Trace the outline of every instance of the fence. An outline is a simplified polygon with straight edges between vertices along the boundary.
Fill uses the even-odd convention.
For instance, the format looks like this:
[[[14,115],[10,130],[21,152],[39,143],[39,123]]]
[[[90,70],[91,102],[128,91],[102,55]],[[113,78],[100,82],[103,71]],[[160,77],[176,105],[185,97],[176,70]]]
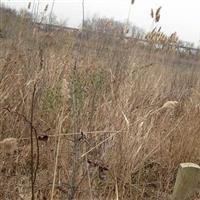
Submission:
[[[81,32],[81,29],[69,27],[59,25],[47,24],[39,23],[35,23],[35,25],[39,28],[43,30],[62,30],[70,32]],[[168,45],[175,47],[175,49],[179,52],[186,52],[190,54],[198,54],[200,50],[199,48],[188,47],[181,45]],[[125,40],[130,40],[150,45],[150,42],[148,40],[144,39],[137,38],[133,37],[123,36]],[[99,31],[96,31],[85,29],[84,30],[91,33],[99,33],[107,35],[112,35],[111,33],[107,33]]]

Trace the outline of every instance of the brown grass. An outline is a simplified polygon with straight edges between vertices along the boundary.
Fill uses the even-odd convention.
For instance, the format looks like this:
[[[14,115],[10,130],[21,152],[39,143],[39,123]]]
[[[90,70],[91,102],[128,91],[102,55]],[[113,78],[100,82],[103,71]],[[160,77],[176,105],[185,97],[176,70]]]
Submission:
[[[194,62],[189,64],[175,52],[170,54],[132,41],[126,43],[119,37],[96,32],[65,32],[61,30],[49,33],[36,30],[33,35],[33,28],[27,28],[23,21],[18,24],[22,28],[13,30],[15,34],[11,33],[0,40],[0,100],[0,126],[1,140],[11,137],[18,138],[18,154],[9,155],[1,157],[0,174],[0,199],[30,199],[31,193],[30,175],[31,171],[31,150],[29,134],[30,126],[19,116],[8,112],[3,108],[8,108],[14,112],[20,113],[29,119],[33,84],[37,83],[34,105],[34,126],[40,137],[39,143],[40,159],[35,186],[35,199],[130,199],[134,200],[145,199],[168,199],[173,189],[177,167],[182,162],[194,162],[199,164],[199,147],[200,111],[199,107],[200,93],[199,69]],[[34,142],[34,160],[37,156],[36,147]]]

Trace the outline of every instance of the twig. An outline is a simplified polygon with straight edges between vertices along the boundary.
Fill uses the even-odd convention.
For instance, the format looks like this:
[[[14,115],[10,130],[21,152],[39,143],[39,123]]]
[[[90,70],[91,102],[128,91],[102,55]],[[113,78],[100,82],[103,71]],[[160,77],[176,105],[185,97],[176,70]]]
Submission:
[[[104,143],[112,138],[117,135],[118,131],[117,133],[115,133],[110,136],[104,140],[100,142],[100,143],[93,147],[89,150],[83,154],[82,154],[80,158],[83,158],[84,157],[89,153]]]
[[[17,115],[18,116],[24,120],[24,121],[30,125],[32,131],[31,132],[31,137],[27,138],[21,138],[17,139],[18,141],[23,140],[27,140],[31,139],[31,143],[33,146],[33,139],[32,134],[33,136],[33,130],[34,132],[35,137],[36,141],[37,155],[36,165],[35,169],[33,173],[33,177],[31,179],[33,182],[34,185],[36,180],[37,171],[39,167],[39,148],[38,133],[36,128],[34,127],[33,122],[33,121],[28,120],[26,116],[16,111],[12,111],[8,108],[3,108],[3,110],[5,110],[10,113],[13,114]],[[34,96],[33,95],[32,93],[32,99],[35,96],[35,89],[36,89],[34,86]],[[33,107],[32,106],[31,108],[31,112],[33,111]],[[31,159],[32,161],[32,156]],[[33,104],[31,105],[33,106]],[[32,100],[33,102],[33,99]]]
[[[36,129],[34,129],[35,137],[36,141],[37,155],[36,166],[34,172],[34,176],[33,183],[35,184],[37,173],[37,172],[39,168],[39,158],[40,154],[39,149],[39,143],[38,134]]]
[[[34,188],[36,179],[37,171],[39,167],[39,148],[38,135],[37,130],[34,126],[33,124],[34,116],[34,105],[36,89],[36,84],[34,84],[33,93],[32,92],[31,112],[30,120],[24,115],[16,111],[12,111],[8,108],[3,108],[3,109],[12,114],[14,114],[18,116],[24,120],[24,121],[30,125],[30,138],[29,138],[31,141],[31,191],[32,195],[31,199],[34,200]],[[34,161],[33,154],[34,150],[33,139],[33,133],[34,134],[36,141],[37,155],[36,162],[36,166],[34,171]],[[20,138],[19,140],[21,140]]]
[[[146,65],[139,67],[141,68],[136,68],[136,69],[132,71],[132,74],[141,70],[146,69],[144,68],[148,68],[154,65],[152,64],[154,63],[151,63]]]
[[[59,136],[61,131],[62,125],[66,118],[67,117],[63,118],[62,120],[58,120],[60,121],[58,129],[58,138],[56,148],[56,155],[54,168],[53,181],[51,195],[51,200],[53,200],[54,196],[55,185],[57,172],[58,161],[60,146],[60,136]],[[63,117],[63,110],[62,113],[61,117]]]
[[[77,163],[79,151],[78,144],[79,143],[77,135],[74,135],[74,142],[73,149],[74,155],[72,167],[71,187],[71,189],[69,195],[69,200],[75,199],[74,198],[76,190],[76,180],[78,168],[78,161]],[[78,118],[77,101],[76,91],[77,77],[77,62],[75,61],[73,68],[73,99],[72,97],[73,101],[73,128],[74,132],[77,132],[78,128]],[[80,44],[81,46],[81,43]]]
[[[31,192],[32,198],[30,199],[34,200],[35,199],[34,196],[34,187],[36,176],[34,170],[34,161],[33,154],[34,149],[33,146],[34,148],[33,141],[33,133],[34,129],[33,128],[34,112],[34,103],[36,88],[36,84],[34,84],[34,86],[32,96],[31,110],[30,123],[30,129],[31,145]]]

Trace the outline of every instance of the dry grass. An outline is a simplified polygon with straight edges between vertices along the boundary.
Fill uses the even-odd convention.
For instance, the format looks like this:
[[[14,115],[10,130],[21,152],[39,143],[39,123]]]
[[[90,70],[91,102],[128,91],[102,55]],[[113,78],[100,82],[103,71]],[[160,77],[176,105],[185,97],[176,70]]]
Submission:
[[[173,187],[176,171],[180,162],[194,162],[199,164],[199,147],[200,111],[199,107],[200,93],[199,68],[195,65],[186,67],[185,60],[180,58],[176,53],[170,54],[160,51],[150,49],[142,44],[131,42],[126,43],[118,37],[97,33],[86,32],[80,33],[58,31],[47,33],[35,30],[33,35],[33,28],[27,28],[22,21],[19,31],[15,29],[15,33],[0,39],[0,99],[0,126],[1,140],[11,137],[18,138],[18,154],[6,155],[1,155],[0,176],[0,199],[30,199],[31,193],[30,175],[31,171],[31,154],[29,124],[18,114],[11,114],[2,108],[6,108],[30,118],[30,112],[31,98],[34,84],[38,85],[35,94],[33,126],[39,134],[40,160],[35,186],[35,199],[41,199],[113,199],[130,199],[135,200],[144,199],[168,199]],[[37,158],[35,145],[33,158]]]

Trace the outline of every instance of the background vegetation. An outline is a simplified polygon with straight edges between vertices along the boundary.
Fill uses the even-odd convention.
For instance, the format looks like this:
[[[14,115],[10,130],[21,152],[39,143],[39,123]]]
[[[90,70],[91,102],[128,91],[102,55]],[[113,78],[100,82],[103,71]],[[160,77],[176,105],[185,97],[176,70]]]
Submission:
[[[194,162],[199,164],[200,108],[200,82],[199,55],[180,52],[172,48],[162,49],[158,48],[153,44],[147,44],[134,39],[124,39],[123,34],[123,24],[104,19],[93,19],[85,22],[86,29],[82,31],[55,29],[46,32],[33,23],[29,15],[19,14],[10,9],[0,8],[3,18],[0,29],[0,139],[15,138],[18,146],[15,153],[11,152],[14,145],[9,146],[4,142],[0,143],[1,150],[0,155],[0,199],[30,199],[34,191],[35,199],[127,199],[135,200],[149,199],[168,199],[172,191],[178,165],[182,162]]]

